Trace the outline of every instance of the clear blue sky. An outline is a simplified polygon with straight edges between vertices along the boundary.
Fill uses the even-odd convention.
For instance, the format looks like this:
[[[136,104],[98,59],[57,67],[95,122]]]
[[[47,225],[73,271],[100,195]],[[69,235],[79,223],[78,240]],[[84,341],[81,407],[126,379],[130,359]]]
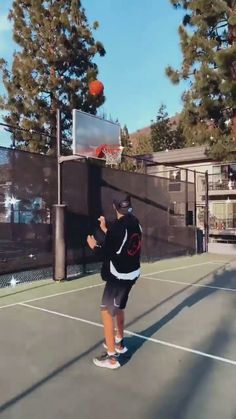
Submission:
[[[174,9],[168,0],[82,0],[89,22],[99,20],[100,26],[95,33],[95,38],[103,43],[106,50],[106,56],[102,58],[98,57],[96,61],[99,67],[99,77],[105,86],[106,101],[101,110],[114,118],[118,118],[122,125],[127,124],[130,133],[150,124],[151,120],[155,118],[161,103],[166,104],[169,115],[173,115],[181,109],[181,96],[184,86],[173,86],[165,75],[165,67],[170,64],[176,68],[180,63],[181,59],[177,29],[181,21],[181,12]],[[1,1],[0,18],[0,33],[1,37],[0,50],[0,57],[4,57],[10,64],[15,46],[12,41],[11,25],[7,20],[7,13],[11,6],[12,0]],[[0,130],[0,144],[3,145],[3,134]],[[0,83],[0,92],[2,88]]]

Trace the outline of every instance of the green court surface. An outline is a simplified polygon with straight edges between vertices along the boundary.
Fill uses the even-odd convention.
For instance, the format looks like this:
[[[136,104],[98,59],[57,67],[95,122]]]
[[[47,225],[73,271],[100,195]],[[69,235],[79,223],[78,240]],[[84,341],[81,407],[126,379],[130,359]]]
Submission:
[[[0,301],[1,354],[0,363],[1,384],[0,399],[0,417],[5,419],[66,419],[92,419],[131,419],[236,419],[235,389],[236,385],[236,261],[230,257],[204,254],[197,256],[170,259],[142,266],[142,275],[130,294],[126,319],[126,344],[130,350],[119,358],[123,367],[114,371],[98,368],[93,365],[92,358],[102,352],[103,332],[100,319],[99,306],[104,284],[98,274],[91,274],[72,281],[58,283],[43,281],[0,290]]]

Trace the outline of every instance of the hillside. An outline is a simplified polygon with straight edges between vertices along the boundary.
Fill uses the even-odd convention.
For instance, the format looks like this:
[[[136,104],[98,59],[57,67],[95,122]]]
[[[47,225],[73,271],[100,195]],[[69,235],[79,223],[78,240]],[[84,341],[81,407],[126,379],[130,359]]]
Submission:
[[[151,125],[146,127],[137,130],[137,131],[134,132],[129,134],[132,144],[135,145],[136,142],[138,138],[143,137],[149,137],[151,133]],[[170,125],[175,129],[178,123],[180,118],[180,114],[177,113],[177,114],[172,117],[170,117]]]
[[[140,129],[132,133],[130,133],[130,138],[133,139],[134,139],[141,136],[149,136],[151,132],[151,125]],[[174,127],[172,128],[175,128],[179,121],[180,116],[181,115],[177,113],[177,114],[172,117],[170,117],[170,125]]]

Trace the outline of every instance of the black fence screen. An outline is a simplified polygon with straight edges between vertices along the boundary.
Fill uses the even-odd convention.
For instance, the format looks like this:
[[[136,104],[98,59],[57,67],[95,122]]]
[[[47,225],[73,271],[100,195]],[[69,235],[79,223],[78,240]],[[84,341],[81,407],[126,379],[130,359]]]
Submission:
[[[67,270],[68,276],[80,273],[87,269],[90,264],[99,261],[99,257],[94,255],[88,248],[86,241],[87,233],[99,235],[98,217],[103,213],[110,223],[114,217],[112,206],[112,201],[118,191],[123,191],[131,195],[134,212],[139,219],[143,229],[143,260],[148,261],[174,256],[196,253],[195,222],[195,188],[193,180],[178,178],[173,180],[165,173],[155,175],[129,172],[122,170],[116,170],[98,165],[93,161],[83,161],[75,162],[63,162],[63,201],[67,206],[66,223],[67,257]],[[17,150],[0,148],[0,286],[9,285],[15,281],[23,282],[52,277],[52,210],[57,198],[57,176],[56,159]]]

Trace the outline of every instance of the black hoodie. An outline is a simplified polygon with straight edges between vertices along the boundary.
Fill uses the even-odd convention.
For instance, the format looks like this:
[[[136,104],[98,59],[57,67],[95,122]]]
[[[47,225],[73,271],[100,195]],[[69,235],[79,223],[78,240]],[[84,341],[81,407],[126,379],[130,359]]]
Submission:
[[[129,280],[134,281],[140,276],[140,260],[141,246],[142,230],[138,220],[133,214],[127,214],[116,220],[107,231],[103,251],[104,249],[104,260],[101,273],[103,280],[115,279],[122,280]]]

